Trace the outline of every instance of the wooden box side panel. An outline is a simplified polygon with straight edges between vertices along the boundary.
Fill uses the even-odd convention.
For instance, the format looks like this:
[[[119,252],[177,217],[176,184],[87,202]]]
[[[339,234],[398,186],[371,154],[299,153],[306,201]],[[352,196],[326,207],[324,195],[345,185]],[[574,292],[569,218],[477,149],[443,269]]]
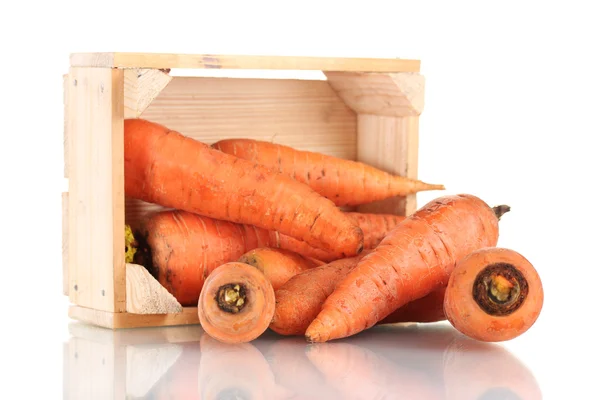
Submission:
[[[227,138],[250,138],[288,145],[298,149],[316,151],[335,156],[355,160],[357,156],[357,145],[356,138],[357,124],[356,113],[341,100],[325,80],[222,78],[190,77],[175,76],[139,117],[162,124],[181,133],[208,144]],[[139,219],[151,211],[162,209],[162,207],[128,198],[126,202],[126,223],[136,226]]]
[[[417,180],[419,117],[424,107],[424,77],[417,73],[334,72],[324,72],[328,82],[349,107],[358,114],[357,137],[357,160],[388,172]],[[358,212],[389,213],[401,215],[408,215],[416,211],[417,206],[415,193],[407,196],[397,196],[357,207]]]
[[[125,270],[123,236],[124,229],[123,120],[123,71],[109,68],[82,68],[70,68],[68,79],[68,121],[66,129],[68,133],[68,176],[69,180],[68,211],[68,261],[69,299],[74,304],[99,310],[118,312],[125,310]]]

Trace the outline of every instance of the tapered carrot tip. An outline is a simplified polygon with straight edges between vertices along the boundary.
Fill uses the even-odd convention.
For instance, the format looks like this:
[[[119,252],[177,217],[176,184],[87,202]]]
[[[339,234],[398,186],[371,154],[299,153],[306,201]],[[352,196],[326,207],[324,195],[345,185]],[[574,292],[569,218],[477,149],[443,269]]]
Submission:
[[[541,280],[535,268],[525,257],[513,250],[504,248],[488,247],[471,253],[459,262],[450,277],[444,300],[444,311],[449,322],[458,330],[467,336],[481,341],[494,342],[510,340],[524,333],[535,323],[542,309],[544,295]]]
[[[266,331],[273,317],[275,309],[275,295],[272,286],[263,273],[257,269],[247,264],[236,262],[231,262],[222,265],[217,268],[207,277],[200,295],[198,306],[198,312],[200,323],[205,332],[215,339],[225,343],[239,343],[252,341]]]

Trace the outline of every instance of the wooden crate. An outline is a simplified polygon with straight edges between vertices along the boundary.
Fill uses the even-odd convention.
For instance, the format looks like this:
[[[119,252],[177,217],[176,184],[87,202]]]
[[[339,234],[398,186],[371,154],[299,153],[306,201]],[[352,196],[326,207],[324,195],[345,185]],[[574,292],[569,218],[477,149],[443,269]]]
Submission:
[[[387,171],[417,179],[419,118],[424,106],[424,81],[418,60],[349,58],[117,53],[80,53],[71,55],[68,74],[64,75],[65,111],[65,176],[69,182],[68,193],[63,193],[63,293],[69,297],[71,318],[110,328],[199,324],[195,307],[182,307],[143,269],[125,263],[123,231],[126,222],[134,227],[145,214],[161,207],[124,197],[123,120],[129,118],[145,118],[159,123],[209,144],[226,137],[251,137],[364,162]],[[254,78],[191,76],[173,76],[178,69],[219,70],[258,70],[317,71],[322,79]],[[360,211],[411,214],[416,208],[416,197],[411,195],[360,206]]]

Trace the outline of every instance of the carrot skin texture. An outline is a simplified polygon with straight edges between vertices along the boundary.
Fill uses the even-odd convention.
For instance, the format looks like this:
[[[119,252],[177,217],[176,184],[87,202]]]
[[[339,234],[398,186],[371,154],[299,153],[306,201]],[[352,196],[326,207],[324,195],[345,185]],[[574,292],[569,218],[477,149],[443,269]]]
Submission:
[[[276,173],[264,166],[218,151],[205,144],[159,124],[144,119],[126,119],[124,126],[124,147],[125,195],[164,206],[232,222],[252,225],[279,232],[309,243],[315,247],[337,253],[341,257],[358,255],[363,247],[363,234],[361,229],[329,200],[324,198],[307,186],[285,175]]]
[[[510,340],[519,336],[525,332],[535,323],[541,312],[544,300],[543,286],[539,275],[531,262],[519,253],[511,249],[494,247],[476,250],[462,259],[450,276],[448,287],[444,301],[444,310],[449,322],[460,332],[476,340],[487,342],[497,342]],[[473,297],[473,288],[477,275],[489,265],[506,264],[514,266],[522,275],[526,281],[527,291],[525,296],[522,286],[520,295],[525,297],[519,307],[511,313],[506,315],[491,315],[482,309]]]
[[[144,220],[140,232],[135,236],[147,242],[149,255],[142,249],[138,250],[136,256],[148,255],[148,260],[137,259],[136,262],[146,267],[151,273],[178,301],[183,306],[196,306],[206,277],[218,266],[236,260],[249,250],[271,244],[275,239],[268,231],[248,226],[215,219],[179,210],[164,210],[153,214]]]
[[[259,269],[266,277],[270,282],[274,290],[278,289],[292,277],[302,272],[316,267],[318,263],[304,257],[299,254],[286,250],[267,247],[261,247],[251,250],[240,257],[237,261],[251,265]]]
[[[306,243],[274,231],[270,231],[250,225],[233,223],[179,210],[163,210],[149,215],[142,221],[141,230],[135,233],[136,238],[145,239],[149,252],[145,254],[143,249],[139,249],[135,259],[136,263],[145,266],[158,281],[184,306],[196,306],[205,278],[216,268],[225,263],[238,260],[243,254],[260,247],[273,247],[296,252],[312,259],[314,264],[324,264],[321,260],[332,261],[338,259],[335,254],[313,247]],[[373,237],[368,230],[365,237]],[[142,259],[143,256],[148,256],[146,260]]]
[[[290,336],[303,335],[310,324],[318,314],[327,297],[331,294],[337,285],[358,263],[369,251],[352,258],[337,260],[331,263],[301,273],[291,278],[283,286],[276,290],[276,307],[274,317],[270,329],[282,335]],[[422,298],[413,301],[398,309],[377,324],[389,324],[405,322],[434,322],[446,320],[443,307],[445,288],[437,290]]]
[[[372,252],[363,258],[326,300],[321,311],[305,332],[308,342],[323,342],[352,335],[371,327],[395,310],[446,285],[457,260],[478,249],[496,245],[498,238],[498,218],[493,209],[475,195],[461,194],[440,197],[430,202],[395,227]]]
[[[364,250],[375,248],[383,239],[396,225],[404,220],[404,216],[389,214],[359,213],[358,212],[345,212],[347,216],[356,221],[363,232]],[[305,256],[318,259],[327,262],[331,262],[341,258],[335,253],[323,250],[312,246],[307,243],[279,233],[278,238],[278,247],[296,252]]]
[[[273,170],[289,176],[300,182],[305,183],[323,196],[331,200],[338,206],[351,206],[368,203],[395,196],[402,196],[428,190],[444,190],[444,185],[435,185],[389,173],[360,162],[335,157],[316,152],[303,151],[284,145],[250,139],[238,138],[223,140],[213,143],[212,147],[222,152],[266,166]]]
[[[276,304],[273,320],[270,325],[270,329],[282,335],[304,335],[306,329],[318,314],[324,301],[333,291],[338,282],[345,276],[357,265],[359,260],[369,253],[367,249],[358,256],[337,260],[301,273],[293,277],[275,292]]]

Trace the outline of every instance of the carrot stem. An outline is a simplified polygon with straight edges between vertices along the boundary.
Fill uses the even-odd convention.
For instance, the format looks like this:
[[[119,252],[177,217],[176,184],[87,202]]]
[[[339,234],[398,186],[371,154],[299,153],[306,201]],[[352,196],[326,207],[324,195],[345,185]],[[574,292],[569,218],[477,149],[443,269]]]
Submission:
[[[511,210],[511,207],[507,205],[501,205],[493,207],[493,210],[499,221],[503,215]]]

